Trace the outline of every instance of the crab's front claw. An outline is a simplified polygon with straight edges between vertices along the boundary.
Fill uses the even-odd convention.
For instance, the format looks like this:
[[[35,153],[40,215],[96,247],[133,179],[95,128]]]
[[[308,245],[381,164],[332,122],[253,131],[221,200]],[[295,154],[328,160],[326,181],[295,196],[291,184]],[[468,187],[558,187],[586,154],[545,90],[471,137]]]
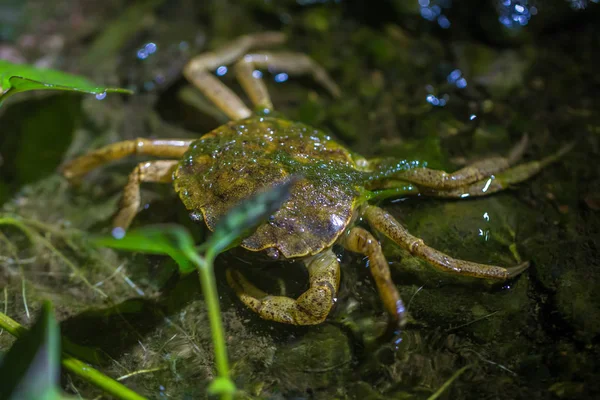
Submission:
[[[238,270],[232,269],[227,270],[227,280],[243,303],[264,319],[294,325],[315,325],[324,321],[332,308],[339,284],[339,264],[332,250],[328,251],[306,259],[305,264],[308,270],[310,278],[310,288],[296,299],[283,296],[277,296],[269,295],[252,284]]]

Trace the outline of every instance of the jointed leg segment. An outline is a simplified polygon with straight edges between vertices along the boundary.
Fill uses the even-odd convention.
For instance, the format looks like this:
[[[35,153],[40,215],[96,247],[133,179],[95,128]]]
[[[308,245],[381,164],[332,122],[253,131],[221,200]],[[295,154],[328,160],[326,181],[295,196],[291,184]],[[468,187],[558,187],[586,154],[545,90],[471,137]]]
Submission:
[[[252,114],[251,111],[235,93],[210,73],[222,65],[228,65],[236,61],[252,48],[259,46],[269,46],[284,43],[285,37],[282,33],[276,32],[267,32],[258,34],[242,36],[224,47],[216,51],[204,53],[190,61],[185,67],[183,73],[186,78],[191,82],[208,98],[220,109],[233,120],[248,118]]]
[[[420,192],[425,195],[444,198],[453,198],[476,197],[489,195],[506,189],[513,185],[523,182],[529,179],[540,172],[543,168],[556,161],[573,148],[574,142],[563,147],[556,153],[540,160],[536,160],[514,166],[507,169],[497,174],[467,185],[445,190],[440,190],[433,188],[421,188]]]
[[[511,151],[507,157],[494,157],[481,160],[473,163],[452,173],[448,173],[444,171],[425,168],[416,168],[400,172],[394,175],[394,178],[400,179],[423,187],[430,188],[439,191],[458,188],[477,182],[492,175],[499,173],[508,169],[520,159],[527,145],[528,139],[526,134],[522,139]]]
[[[335,300],[339,284],[340,275],[339,264],[336,257],[330,249],[305,260],[305,264],[309,272],[310,288],[295,300],[290,297],[269,295],[256,287],[251,283],[237,270],[231,269],[227,270],[227,280],[243,303],[255,312],[265,319],[283,323],[298,325],[311,325],[321,323],[327,316]]]
[[[62,166],[61,170],[64,176],[69,179],[77,178],[86,174],[92,170],[108,163],[131,155],[147,155],[163,157],[176,158],[182,157],[193,140],[187,139],[152,139],[138,138],[138,139],[119,142],[108,145],[72,160]]]
[[[341,92],[338,86],[328,74],[325,69],[308,56],[302,53],[292,52],[259,52],[245,55],[239,62],[247,64],[251,66],[251,70],[260,69],[267,69],[271,72],[285,72],[291,76],[310,75],[315,81],[323,87],[334,97],[339,97]]]
[[[406,320],[406,309],[398,293],[396,286],[392,280],[388,264],[383,253],[379,242],[369,232],[362,228],[358,227],[354,227],[342,238],[341,243],[348,250],[366,255],[369,260],[370,270],[385,308],[394,323],[395,326],[401,326],[405,324]]]
[[[248,118],[253,113],[235,93],[216,78],[210,72],[221,66],[230,64],[236,61],[235,69],[237,78],[255,106],[271,110],[273,106],[266,87],[260,77],[253,73],[256,69],[265,68],[272,72],[277,71],[286,72],[291,75],[309,74],[335,97],[340,96],[340,90],[324,69],[306,55],[299,53],[271,53],[263,52],[251,54],[246,54],[249,50],[258,46],[265,47],[283,43],[285,39],[283,34],[276,32],[265,33],[242,36],[225,47],[213,52],[204,53],[190,61],[184,69],[184,75],[191,82],[207,97],[233,120]]]
[[[371,226],[375,229],[379,231],[412,254],[427,261],[440,270],[451,273],[489,279],[500,280],[505,280],[513,277],[521,273],[529,266],[528,262],[512,267],[506,268],[471,262],[453,258],[428,246],[420,239],[412,235],[392,216],[381,208],[373,206],[367,206],[365,210],[364,215]]]
[[[159,160],[139,163],[129,176],[129,180],[123,191],[120,208],[113,221],[113,227],[126,230],[137,213],[140,206],[140,186],[141,182],[146,182],[169,183],[172,181],[172,175],[178,163],[178,160]]]
[[[247,56],[236,62],[235,69],[236,76],[240,84],[249,97],[251,101],[255,106],[264,109],[273,110],[273,105],[266,86],[264,82],[260,76],[255,76],[254,72],[256,68],[250,60],[249,62]]]

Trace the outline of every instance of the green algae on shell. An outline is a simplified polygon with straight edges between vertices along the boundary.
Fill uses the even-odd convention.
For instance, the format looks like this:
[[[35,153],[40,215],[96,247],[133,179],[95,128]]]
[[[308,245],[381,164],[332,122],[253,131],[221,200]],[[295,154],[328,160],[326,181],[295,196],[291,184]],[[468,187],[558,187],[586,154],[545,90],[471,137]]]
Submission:
[[[232,122],[214,130],[192,144],[175,173],[175,188],[188,210],[202,213],[208,227],[212,230],[219,219],[231,208],[249,196],[272,185],[286,181],[291,176],[301,177],[293,186],[290,199],[249,237],[240,244],[250,250],[257,251],[272,247],[288,258],[317,253],[334,243],[352,219],[354,209],[361,195],[365,173],[357,168],[350,152],[322,132],[303,124],[272,117],[255,116],[241,121]]]

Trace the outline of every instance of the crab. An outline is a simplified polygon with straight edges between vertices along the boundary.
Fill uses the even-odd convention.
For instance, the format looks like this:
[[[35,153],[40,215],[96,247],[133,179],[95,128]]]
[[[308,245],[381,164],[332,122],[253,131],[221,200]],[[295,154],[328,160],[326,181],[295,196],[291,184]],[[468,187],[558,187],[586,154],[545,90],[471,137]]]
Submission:
[[[384,307],[396,327],[406,322],[406,310],[393,281],[379,241],[364,225],[381,234],[438,269],[450,273],[501,281],[515,277],[528,267],[528,263],[505,267],[482,264],[453,258],[425,244],[423,240],[410,234],[392,215],[374,203],[382,199],[415,194],[445,198],[457,198],[486,196],[528,179],[562,155],[564,150],[539,161],[517,164],[526,146],[526,137],[507,156],[483,159],[451,173],[427,168],[421,164],[376,159],[370,160],[352,152],[320,130],[298,122],[290,121],[275,113],[266,87],[256,70],[284,71],[290,75],[309,74],[334,97],[340,96],[340,90],[324,69],[309,57],[301,53],[249,52],[254,48],[282,44],[286,38],[280,32],[266,32],[239,37],[224,48],[194,57],[185,67],[183,75],[232,120],[197,139],[151,139],[141,138],[110,144],[66,163],[61,169],[65,177],[74,179],[114,160],[136,154],[164,157],[168,159],[140,162],[130,175],[112,226],[126,231],[140,207],[140,183],[145,182],[171,183],[185,206],[197,220],[201,215],[210,230],[229,209],[261,190],[295,177],[289,199],[251,234],[241,241],[240,246],[251,251],[265,251],[273,258],[301,260],[308,271],[310,287],[297,298],[268,294],[254,285],[236,268],[228,268],[226,278],[241,301],[264,319],[295,325],[314,325],[324,321],[335,303],[340,281],[340,264],[331,247],[335,244],[368,257],[370,270]],[[238,96],[211,73],[220,66],[233,64],[238,80],[254,106],[254,111],[247,107]]]

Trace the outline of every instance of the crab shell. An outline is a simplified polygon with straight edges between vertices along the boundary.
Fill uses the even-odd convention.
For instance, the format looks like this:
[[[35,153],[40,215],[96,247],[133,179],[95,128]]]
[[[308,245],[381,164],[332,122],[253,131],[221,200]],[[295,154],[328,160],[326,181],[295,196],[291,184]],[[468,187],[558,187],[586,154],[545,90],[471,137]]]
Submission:
[[[213,230],[219,219],[233,207],[252,195],[296,175],[301,177],[293,186],[289,198],[275,214],[257,228],[255,232],[241,242],[241,246],[252,251],[274,248],[287,258],[314,255],[331,246],[350,224],[362,190],[361,180],[362,174],[353,160],[351,153],[322,132],[304,124],[268,116],[256,116],[244,120],[230,122],[208,133],[193,143],[182,159],[174,175],[174,186],[185,206],[192,213],[201,212],[209,229]]]

